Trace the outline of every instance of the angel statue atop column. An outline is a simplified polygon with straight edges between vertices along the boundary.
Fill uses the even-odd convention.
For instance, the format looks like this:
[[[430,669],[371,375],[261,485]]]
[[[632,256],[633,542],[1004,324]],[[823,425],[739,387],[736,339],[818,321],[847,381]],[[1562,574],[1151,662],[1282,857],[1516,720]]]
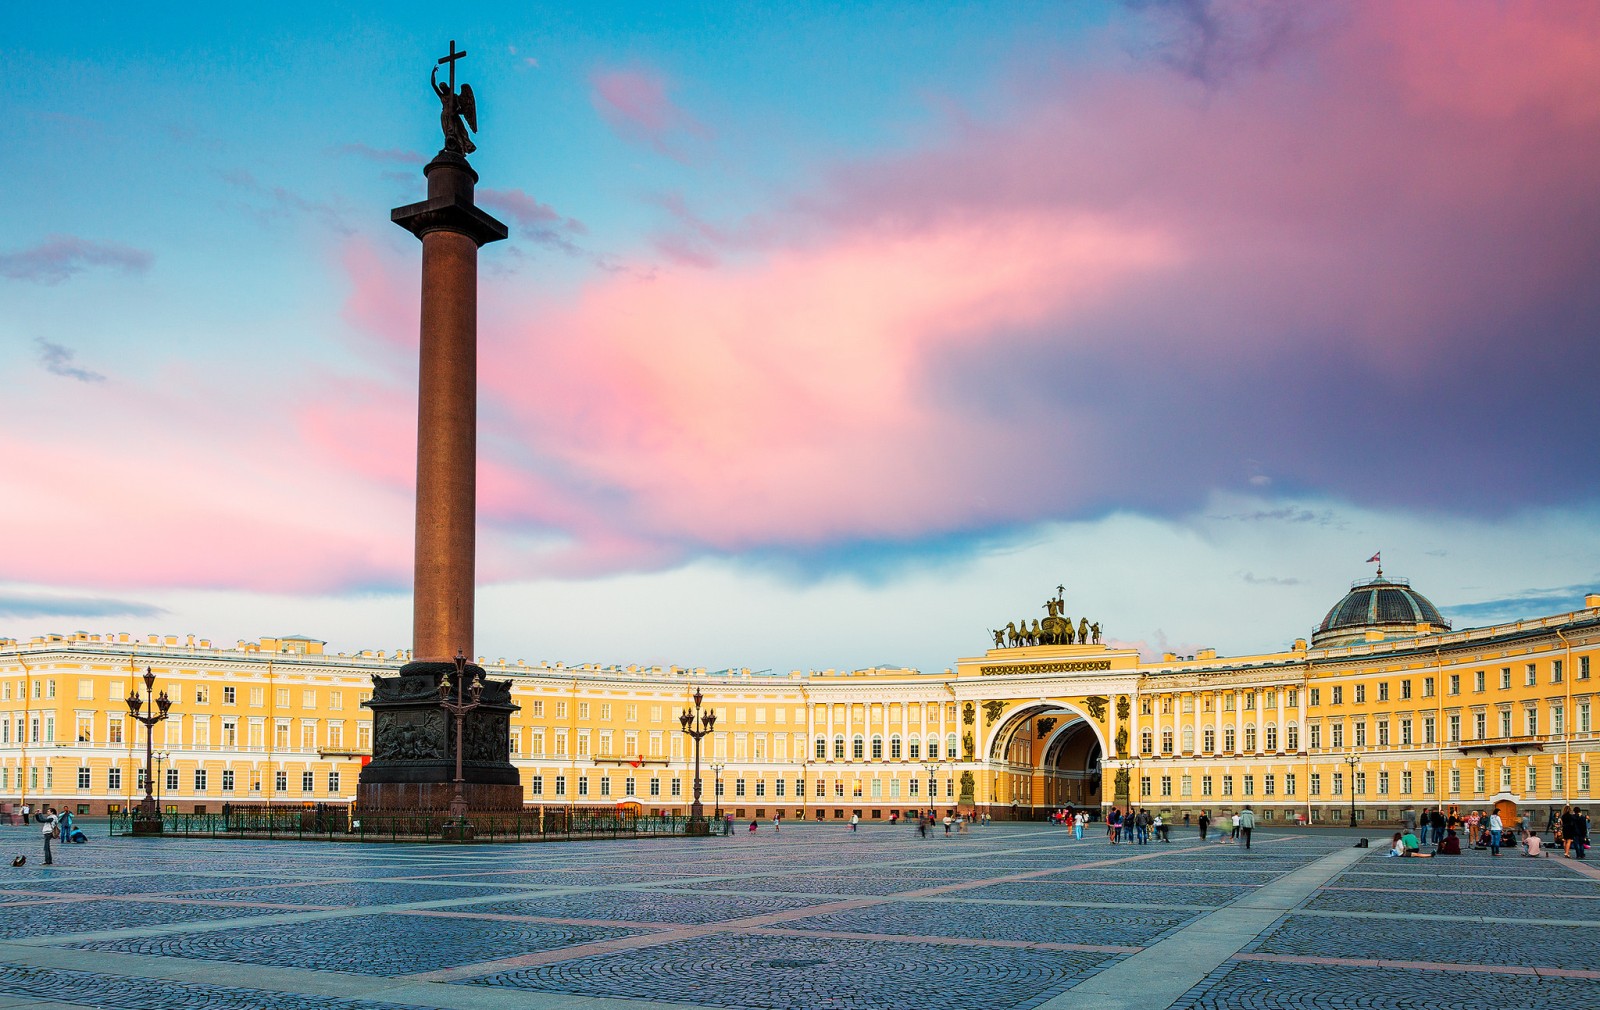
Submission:
[[[444,150],[465,155],[473,153],[476,148],[468,133],[477,131],[475,99],[470,84],[463,83],[457,91],[455,87],[455,61],[465,55],[465,51],[457,53],[452,39],[450,56],[439,59],[439,64],[449,63],[449,83],[441,84],[437,77],[438,64],[433,69],[431,79],[432,87],[441,102],[441,125],[445,140]]]

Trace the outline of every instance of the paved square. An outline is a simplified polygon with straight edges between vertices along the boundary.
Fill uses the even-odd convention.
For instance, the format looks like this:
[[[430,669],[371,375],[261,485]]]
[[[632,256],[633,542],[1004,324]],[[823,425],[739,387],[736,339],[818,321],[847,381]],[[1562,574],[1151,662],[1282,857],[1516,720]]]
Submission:
[[[113,1007],[137,1010],[376,1010],[380,1008],[619,1010],[653,1007],[866,1008],[1293,1010],[1495,1008],[1531,1002],[1592,1006],[1600,982],[1600,872],[1581,862],[1468,853],[1458,859],[1400,860],[1350,844],[1361,833],[1335,830],[1258,832],[1253,850],[1177,832],[1171,845],[1115,845],[1040,825],[1000,825],[923,839],[904,826],[787,825],[780,835],[463,847],[117,838],[59,848],[59,865],[16,867],[0,884],[0,1007]],[[0,838],[32,856],[33,832],[0,829]]]

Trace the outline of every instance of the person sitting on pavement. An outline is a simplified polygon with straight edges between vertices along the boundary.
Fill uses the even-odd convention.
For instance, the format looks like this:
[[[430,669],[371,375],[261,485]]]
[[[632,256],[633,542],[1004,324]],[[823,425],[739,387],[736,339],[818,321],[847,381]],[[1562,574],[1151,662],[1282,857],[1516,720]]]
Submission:
[[[1392,839],[1391,849],[1388,854],[1389,857],[1403,857],[1409,854],[1401,832],[1394,832]]]
[[[1538,857],[1546,855],[1542,840],[1539,835],[1531,831],[1527,831],[1524,835],[1521,848],[1523,856]]]
[[[1436,849],[1436,855],[1453,855],[1458,856],[1462,854],[1460,841],[1454,828],[1447,828],[1445,838],[1441,841]]]
[[[1420,851],[1421,847],[1421,842],[1417,835],[1412,831],[1408,829],[1402,833],[1401,840],[1407,849],[1407,855],[1413,855]]]

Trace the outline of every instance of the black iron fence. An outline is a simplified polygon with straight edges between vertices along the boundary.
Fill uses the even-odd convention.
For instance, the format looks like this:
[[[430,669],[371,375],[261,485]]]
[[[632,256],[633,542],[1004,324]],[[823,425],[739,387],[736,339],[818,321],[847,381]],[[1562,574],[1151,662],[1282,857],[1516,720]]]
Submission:
[[[482,842],[499,843],[657,837],[687,834],[686,816],[648,814],[607,807],[561,806],[528,807],[514,812],[475,814],[465,823],[456,823],[446,811],[368,814],[343,806],[296,806],[252,805],[218,813],[191,814],[167,813],[162,816],[162,836],[186,837],[395,842]],[[109,817],[109,834],[113,836],[136,834],[132,812],[123,812]]]

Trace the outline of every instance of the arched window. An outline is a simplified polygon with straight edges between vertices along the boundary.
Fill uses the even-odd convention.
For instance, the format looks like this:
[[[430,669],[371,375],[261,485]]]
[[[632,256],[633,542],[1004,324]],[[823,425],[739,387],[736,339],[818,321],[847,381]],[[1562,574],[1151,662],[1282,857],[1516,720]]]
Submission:
[[[852,757],[856,760],[862,760],[865,756],[865,745],[863,736],[859,734],[855,734],[852,740]]]
[[[1202,736],[1203,744],[1202,750],[1206,753],[1215,753],[1216,732],[1214,727],[1204,727]]]
[[[1223,748],[1225,752],[1233,752],[1235,748],[1236,736],[1235,728],[1231,726],[1225,726],[1223,732]]]
[[[919,738],[915,737],[908,738],[908,756],[910,760],[915,761],[920,760],[921,748],[921,742]]]
[[[1153,735],[1152,730],[1146,729],[1141,731],[1140,738],[1140,746],[1142,754],[1152,754],[1154,750]]]
[[[1276,752],[1278,748],[1278,731],[1275,723],[1268,723],[1265,729],[1265,749],[1270,752]]]
[[[815,742],[815,755],[817,760],[825,760],[827,755],[826,752],[826,740],[822,737],[818,737]]]
[[[1244,738],[1244,751],[1252,753],[1256,751],[1257,735],[1256,725],[1250,724],[1245,727]]]
[[[874,735],[871,740],[871,756],[872,760],[882,760],[884,755],[883,739],[881,735]]]
[[[939,745],[937,736],[929,736],[927,740],[927,755],[930,760],[937,760],[939,756]]]
[[[845,760],[845,737],[841,734],[834,737],[834,760]]]
[[[946,758],[952,760],[956,758],[958,753],[957,746],[957,736],[953,733],[949,733],[946,739]]]
[[[1289,751],[1298,751],[1299,747],[1298,728],[1298,723],[1290,723],[1286,725],[1286,746]]]
[[[1194,749],[1194,728],[1191,726],[1185,726],[1182,730],[1181,738],[1182,742],[1182,750],[1186,753],[1193,753]]]
[[[901,737],[897,734],[893,734],[890,739],[890,756],[892,760],[900,760],[902,757],[902,742]]]

